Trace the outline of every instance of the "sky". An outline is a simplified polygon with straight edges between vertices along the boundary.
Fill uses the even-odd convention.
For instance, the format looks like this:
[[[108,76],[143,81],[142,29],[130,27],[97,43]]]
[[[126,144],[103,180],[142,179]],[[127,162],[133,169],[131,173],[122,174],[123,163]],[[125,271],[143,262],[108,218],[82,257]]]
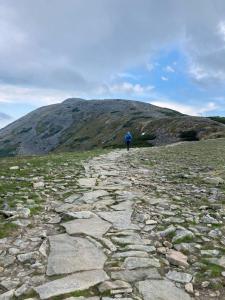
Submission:
[[[225,0],[92,0],[0,0],[0,128],[38,107],[59,102],[71,97],[90,99],[122,98],[144,101],[160,106],[174,109],[187,114],[203,116],[216,115],[225,116]]]

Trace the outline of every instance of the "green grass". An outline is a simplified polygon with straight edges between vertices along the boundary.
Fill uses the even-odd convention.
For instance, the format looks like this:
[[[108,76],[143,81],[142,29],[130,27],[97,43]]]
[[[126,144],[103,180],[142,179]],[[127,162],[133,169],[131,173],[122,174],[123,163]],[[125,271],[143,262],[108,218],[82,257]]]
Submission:
[[[17,205],[22,205],[29,208],[31,212],[31,217],[42,212],[47,198],[46,195],[55,200],[62,200],[71,194],[76,193],[77,186],[76,184],[76,180],[83,171],[82,162],[89,158],[108,152],[105,150],[89,151],[51,154],[43,156],[23,157],[16,157],[0,158],[0,209],[4,208],[5,204],[7,204],[11,210],[15,210]],[[0,237],[11,235],[15,231],[16,227],[5,219],[2,218],[0,228]],[[34,177],[42,178],[37,180],[43,180],[46,184],[45,189],[33,189]],[[19,170],[9,170],[13,166],[19,166]],[[72,178],[67,178],[68,174]],[[65,189],[61,189],[62,184]]]
[[[220,276],[222,271],[224,271],[224,267],[223,269],[222,267],[215,264],[213,264],[204,259],[202,259],[202,263],[203,261],[204,266],[201,271],[204,272],[210,272],[211,277],[218,277]]]
[[[186,237],[182,238],[178,239],[180,240],[176,240],[175,244],[185,243],[189,243],[194,241],[195,238],[193,237]]]
[[[15,224],[11,223],[1,222],[0,225],[0,238],[3,238],[13,234],[14,233],[15,233],[18,228],[19,227]]]

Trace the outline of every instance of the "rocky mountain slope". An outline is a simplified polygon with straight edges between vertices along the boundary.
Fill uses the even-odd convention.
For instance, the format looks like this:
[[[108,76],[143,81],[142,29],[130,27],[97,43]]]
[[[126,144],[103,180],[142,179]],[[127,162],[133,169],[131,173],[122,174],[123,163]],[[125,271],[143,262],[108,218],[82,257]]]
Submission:
[[[182,143],[161,147],[132,149],[128,153],[124,150],[117,150],[94,157],[82,163],[83,159],[98,154],[92,152],[53,154],[44,156],[7,158],[0,160],[0,189],[1,193],[0,228],[0,299],[36,300],[40,299],[59,300],[73,300],[77,299],[98,300],[116,299],[121,300],[213,300],[224,300],[225,290],[225,174],[224,170],[225,156],[225,138],[198,142]]]
[[[23,154],[25,155],[36,154],[42,154],[57,151],[85,150],[97,147],[118,147],[123,145],[123,135],[128,129],[134,134],[134,144],[138,146],[161,145],[176,142],[180,140],[196,140],[204,138],[217,137],[225,136],[225,125],[209,119],[196,117],[185,116],[178,112],[169,109],[157,107],[150,104],[136,101],[120,100],[91,100],[87,101],[82,99],[68,99],[61,103],[39,108],[11,124],[5,128],[0,130],[0,156]]]

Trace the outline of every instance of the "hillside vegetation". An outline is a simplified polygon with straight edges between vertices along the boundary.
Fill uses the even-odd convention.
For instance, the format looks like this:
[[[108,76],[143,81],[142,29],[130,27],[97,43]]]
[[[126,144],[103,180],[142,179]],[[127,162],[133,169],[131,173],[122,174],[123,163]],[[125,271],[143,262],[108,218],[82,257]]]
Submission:
[[[0,130],[0,156],[44,154],[51,152],[58,152],[80,150],[89,150],[94,148],[123,147],[123,137],[125,132],[129,130],[134,134],[134,145],[139,146],[150,146],[167,144],[184,140],[197,140],[225,136],[225,125],[207,118],[193,117],[187,116],[173,110],[162,108],[146,103],[128,100],[91,100],[87,101],[82,99],[68,99],[61,103],[39,108],[4,128]]]

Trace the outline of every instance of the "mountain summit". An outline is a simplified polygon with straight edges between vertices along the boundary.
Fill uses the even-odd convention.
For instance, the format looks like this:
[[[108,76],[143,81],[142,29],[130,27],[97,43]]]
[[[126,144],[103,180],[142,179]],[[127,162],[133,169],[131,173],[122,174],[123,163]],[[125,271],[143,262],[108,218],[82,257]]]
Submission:
[[[150,146],[168,144],[183,140],[195,140],[225,136],[225,126],[219,123],[206,118],[186,116],[176,111],[165,108],[158,107],[147,103],[137,101],[116,99],[104,100],[87,100],[76,98],[70,98],[59,104],[55,104],[39,108],[0,130],[0,156],[44,154],[54,151],[88,150],[97,147],[119,147],[123,145],[123,136],[126,131],[131,131],[134,136],[134,144],[138,146]]]

